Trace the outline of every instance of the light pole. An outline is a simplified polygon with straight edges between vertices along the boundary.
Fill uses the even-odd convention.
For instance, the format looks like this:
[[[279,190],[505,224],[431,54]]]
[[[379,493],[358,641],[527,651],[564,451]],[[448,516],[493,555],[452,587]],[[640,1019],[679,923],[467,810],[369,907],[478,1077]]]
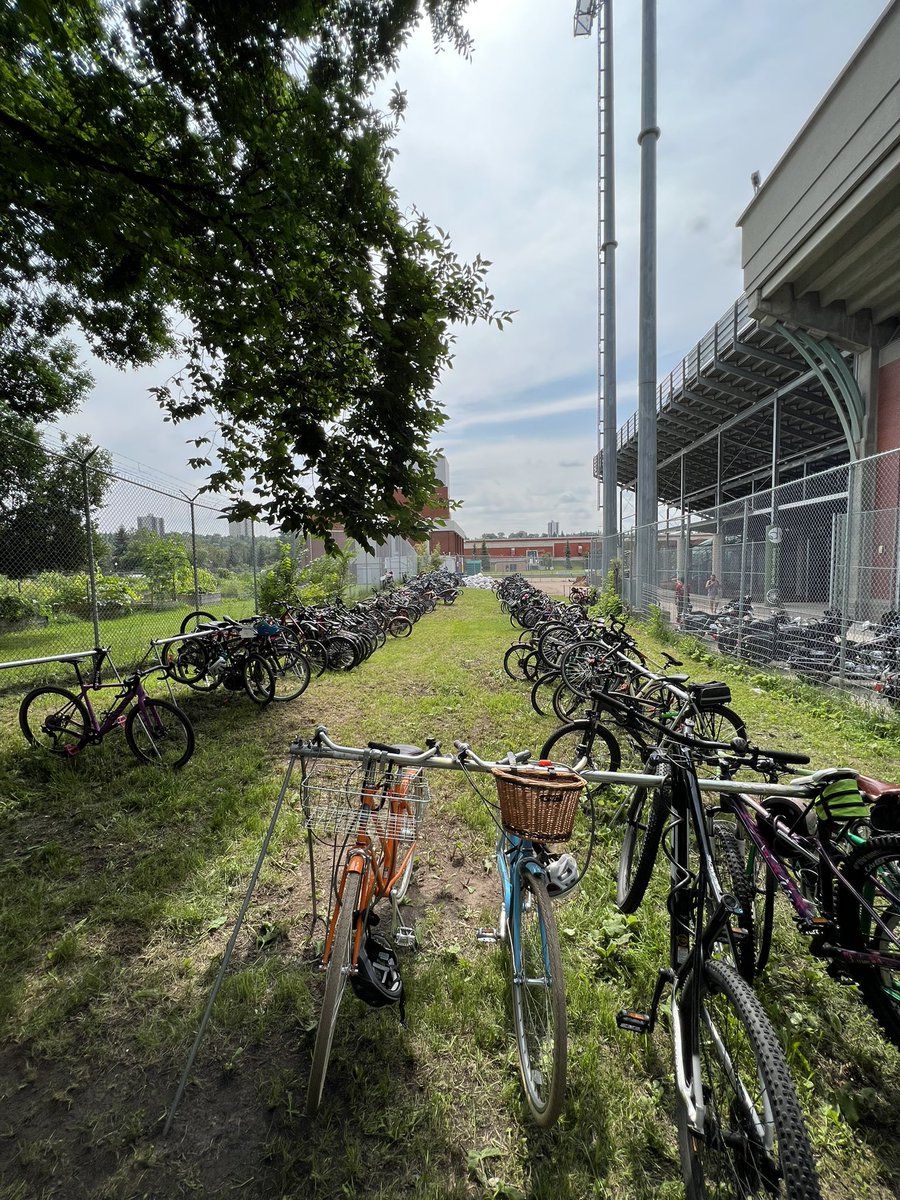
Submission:
[[[574,36],[585,36],[591,34],[594,17],[599,15],[598,44],[598,361],[597,463],[600,470],[594,472],[602,482],[602,535],[601,573],[604,581],[616,552],[618,534],[617,511],[617,415],[615,261],[616,240],[615,227],[614,83],[613,26],[612,0],[576,0]]]

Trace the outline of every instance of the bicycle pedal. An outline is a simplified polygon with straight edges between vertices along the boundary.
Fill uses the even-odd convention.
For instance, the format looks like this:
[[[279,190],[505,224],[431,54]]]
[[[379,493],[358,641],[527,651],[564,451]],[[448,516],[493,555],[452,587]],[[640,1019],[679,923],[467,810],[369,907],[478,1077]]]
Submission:
[[[494,927],[486,927],[476,930],[476,939],[479,944],[496,944],[501,940],[499,932]]]
[[[648,1033],[651,1025],[651,1019],[650,1015],[631,1010],[622,1009],[616,1015],[617,1026],[621,1029],[635,1033]]]
[[[416,937],[414,927],[398,926],[394,933],[393,938],[395,944],[397,948],[410,949],[415,947],[416,943]]]

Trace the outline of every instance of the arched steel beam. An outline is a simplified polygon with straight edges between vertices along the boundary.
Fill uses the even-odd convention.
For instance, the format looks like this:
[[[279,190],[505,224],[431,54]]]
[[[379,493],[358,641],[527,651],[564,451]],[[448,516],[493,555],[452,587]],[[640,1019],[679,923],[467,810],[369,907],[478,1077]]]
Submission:
[[[833,406],[848,444],[851,460],[858,460],[857,447],[862,435],[863,405],[862,397],[857,383],[849,371],[841,355],[827,339],[817,340],[801,330],[790,330],[779,321],[772,326],[787,341],[792,345],[816,374]]]

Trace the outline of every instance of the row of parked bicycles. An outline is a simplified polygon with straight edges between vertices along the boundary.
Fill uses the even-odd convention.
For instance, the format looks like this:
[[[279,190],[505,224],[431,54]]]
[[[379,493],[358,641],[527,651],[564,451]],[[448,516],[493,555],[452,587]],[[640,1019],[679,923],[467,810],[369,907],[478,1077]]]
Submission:
[[[541,1123],[554,1119],[562,1102],[551,1083],[565,1068],[559,994],[564,1000],[553,906],[542,901],[564,893],[588,866],[599,821],[616,830],[620,845],[616,890],[619,907],[628,915],[640,910],[659,861],[667,867],[670,949],[647,1007],[622,1009],[619,1027],[643,1035],[663,1023],[672,1038],[678,1139],[688,1196],[820,1196],[809,1138],[779,1039],[752,986],[775,955],[775,901],[780,892],[798,929],[831,976],[854,985],[887,1039],[900,1048],[900,787],[840,767],[797,776],[793,771],[809,762],[807,755],[755,745],[723,682],[691,683],[671,655],[654,671],[620,622],[593,620],[548,600],[519,577],[499,584],[498,599],[522,633],[503,662],[508,675],[529,684],[535,709],[554,713],[561,723],[544,741],[540,761],[568,767],[586,783],[572,848],[581,857],[550,852],[554,843],[508,828],[504,833],[517,853],[525,844],[524,864],[537,923],[539,952],[519,984],[530,992],[534,1019],[529,1046],[520,1046],[526,1095]],[[528,1082],[539,1097],[557,1095],[542,1108],[533,1104]]]
[[[144,685],[149,676],[158,675],[168,684],[180,683],[200,692],[243,692],[259,705],[295,699],[304,693],[311,679],[326,670],[349,671],[362,663],[390,637],[407,637],[423,614],[457,599],[457,579],[445,572],[433,572],[415,578],[406,588],[376,595],[347,608],[342,604],[311,607],[286,603],[278,607],[276,616],[254,616],[238,620],[196,609],[183,618],[178,635],[153,641],[148,652],[157,661],[122,676],[113,664],[109,647],[54,657],[53,661],[71,665],[77,681],[73,689],[48,684],[31,690],[19,705],[19,726],[28,743],[51,753],[72,758],[90,744],[99,744],[109,733],[121,730],[132,753],[140,762],[176,770],[187,764],[195,749],[194,726],[171,692],[168,699],[149,696]],[[99,694],[110,698],[106,708],[96,704]]]

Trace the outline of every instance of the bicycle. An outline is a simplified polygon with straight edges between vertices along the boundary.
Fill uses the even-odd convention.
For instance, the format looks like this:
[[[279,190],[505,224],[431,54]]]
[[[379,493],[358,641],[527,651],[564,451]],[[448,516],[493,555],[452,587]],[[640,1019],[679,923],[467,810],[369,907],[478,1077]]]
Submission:
[[[793,780],[775,796],[757,800],[752,794],[726,793],[707,811],[712,833],[736,867],[733,871],[735,886],[746,897],[745,934],[738,966],[749,983],[766,967],[772,945],[776,891],[785,894],[799,931],[810,939],[810,953],[826,961],[829,974],[853,982],[889,1040],[900,1048],[900,835],[879,830],[880,819],[891,825],[890,803],[900,800],[900,788],[861,776],[849,769],[829,768]],[[746,765],[774,784],[782,770],[778,763],[750,750],[730,760],[731,773]]]
[[[375,907],[383,900],[390,901],[395,943],[402,948],[414,945],[414,931],[401,923],[399,907],[408,890],[417,840],[421,832],[430,797],[421,766],[438,753],[436,743],[423,752],[419,747],[371,742],[365,750],[337,746],[319,726],[310,742],[297,742],[290,751],[302,763],[301,804],[307,828],[313,893],[315,889],[312,842],[314,836],[332,837],[335,853],[330,892],[332,902],[320,967],[324,975],[324,990],[312,1059],[307,1096],[307,1113],[314,1116],[320,1105],[340,1006],[348,979],[356,996],[375,1008],[396,1003],[404,1020],[404,993],[396,956],[388,941],[373,932],[379,918]],[[360,758],[359,776],[338,781],[309,768],[318,758]],[[404,756],[405,766],[397,763],[398,756]]]
[[[58,755],[73,757],[89,744],[98,744],[112,730],[121,728],[131,751],[140,762],[177,770],[188,762],[195,748],[194,731],[188,718],[171,702],[146,696],[142,680],[160,668],[153,667],[138,671],[109,683],[100,682],[103,661],[109,659],[109,648],[97,647],[90,656],[94,666],[90,680],[84,680],[78,660],[72,660],[78,684],[78,694],[58,686],[44,686],[33,689],[22,700],[19,711],[19,724],[25,738],[33,745]],[[111,688],[119,689],[108,710],[97,716],[89,694]]]
[[[722,782],[698,780],[693,750],[674,744],[653,753],[648,764],[661,776],[656,792],[663,796],[670,816],[668,913],[670,920],[668,965],[660,969],[648,1013],[624,1009],[616,1017],[620,1029],[648,1035],[656,1026],[664,991],[669,990],[670,1034],[673,1048],[678,1142],[686,1191],[690,1199],[715,1195],[744,1197],[783,1196],[790,1200],[817,1200],[820,1196],[814,1159],[793,1083],[775,1031],[753,991],[728,959],[742,938],[740,900],[723,889],[713,855],[700,788],[720,790]],[[784,765],[808,758],[766,750],[763,754]],[[716,757],[725,746],[709,747]]]
[[[499,928],[478,930],[476,937],[481,944],[504,943],[508,950],[513,1020],[523,1090],[535,1124],[545,1129],[556,1123],[562,1109],[566,1086],[567,1034],[565,983],[558,933],[552,901],[571,891],[583,873],[571,855],[551,854],[547,846],[568,840],[572,832],[577,804],[585,784],[573,771],[553,769],[539,771],[521,766],[530,754],[510,755],[503,767],[483,761],[465,743],[455,742],[458,762],[465,768],[470,762],[493,773],[501,803],[495,852],[502,893]]]

